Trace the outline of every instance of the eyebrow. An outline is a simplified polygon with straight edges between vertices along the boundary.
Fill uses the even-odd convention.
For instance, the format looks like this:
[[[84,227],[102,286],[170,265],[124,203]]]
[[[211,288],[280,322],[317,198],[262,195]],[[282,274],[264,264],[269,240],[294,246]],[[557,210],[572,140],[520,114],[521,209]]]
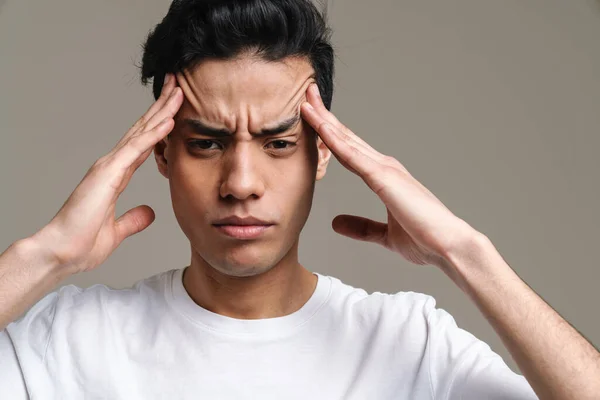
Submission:
[[[223,128],[216,128],[209,126],[197,119],[186,118],[182,121],[195,132],[194,133],[205,136],[219,138],[231,136],[235,133],[227,129]],[[297,114],[281,122],[276,126],[271,128],[264,128],[258,133],[252,136],[271,136],[280,134],[285,132],[296,126],[300,121],[300,115]]]

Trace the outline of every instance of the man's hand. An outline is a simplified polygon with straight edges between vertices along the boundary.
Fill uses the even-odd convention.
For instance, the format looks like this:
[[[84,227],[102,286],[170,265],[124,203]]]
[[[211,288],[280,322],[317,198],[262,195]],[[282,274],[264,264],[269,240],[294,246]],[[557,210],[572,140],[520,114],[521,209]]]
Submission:
[[[174,127],[174,116],[181,106],[183,99],[181,88],[176,86],[176,79],[169,73],[160,97],[129,130],[109,153],[96,161],[52,220],[31,238],[35,245],[30,247],[44,248],[44,255],[62,268],[67,268],[73,273],[90,270],[101,264],[120,244],[124,239],[145,229],[152,223],[155,217],[153,210],[148,206],[144,205],[133,208],[115,220],[115,208],[117,199],[125,189],[134,173],[147,158],[152,151],[155,144],[164,138]]]
[[[333,229],[340,234],[359,240],[374,242],[400,254],[410,262],[420,265],[430,264],[440,266],[445,263],[446,255],[473,240],[479,234],[470,225],[455,215],[435,196],[411,175],[401,163],[392,157],[384,155],[374,149],[340,122],[324,105],[318,92],[317,85],[313,84],[307,89],[307,101],[302,106],[303,117],[315,130],[341,164],[360,177],[378,196],[387,208],[387,223],[378,222],[362,217],[346,215],[339,215],[333,221]]]
[[[333,222],[334,230],[352,238],[375,242],[401,254],[406,259],[417,264],[432,264],[441,268],[474,302],[498,334],[539,398],[546,399],[597,399],[600,392],[600,353],[580,334],[533,291],[506,263],[488,238],[454,215],[428,190],[421,184],[396,160],[377,152],[336,119],[324,106],[314,84],[307,91],[307,102],[302,105],[303,116],[314,129],[340,162],[348,169],[361,177],[383,202],[387,208],[388,220],[386,224],[355,216],[337,216]]]

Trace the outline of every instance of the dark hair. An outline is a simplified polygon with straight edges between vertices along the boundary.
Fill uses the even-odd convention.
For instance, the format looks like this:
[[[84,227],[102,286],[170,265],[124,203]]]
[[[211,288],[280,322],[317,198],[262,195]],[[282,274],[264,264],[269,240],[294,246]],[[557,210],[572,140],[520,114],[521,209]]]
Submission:
[[[150,32],[144,45],[141,69],[141,80],[144,85],[153,77],[153,92],[155,99],[159,97],[166,73],[179,72],[185,69],[191,69],[204,59],[230,59],[249,51],[267,61],[278,61],[290,56],[304,56],[308,58],[315,72],[315,78],[326,108],[330,109],[333,93],[334,52],[330,42],[331,30],[326,26],[325,18],[309,0],[174,0],[162,21]]]

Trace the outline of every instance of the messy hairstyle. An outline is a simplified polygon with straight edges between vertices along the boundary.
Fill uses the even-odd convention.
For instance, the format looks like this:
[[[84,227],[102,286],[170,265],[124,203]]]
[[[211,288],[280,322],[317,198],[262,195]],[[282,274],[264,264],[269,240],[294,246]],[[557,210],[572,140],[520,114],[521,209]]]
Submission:
[[[227,60],[248,52],[267,61],[279,61],[290,56],[306,57],[315,71],[315,79],[326,107],[330,110],[333,93],[334,53],[330,40],[331,32],[326,23],[325,18],[310,0],[174,0],[164,18],[149,34],[144,44],[141,71],[141,81],[145,86],[152,77],[153,83],[153,95],[157,99],[161,92],[165,75],[190,69],[207,59],[218,59]]]

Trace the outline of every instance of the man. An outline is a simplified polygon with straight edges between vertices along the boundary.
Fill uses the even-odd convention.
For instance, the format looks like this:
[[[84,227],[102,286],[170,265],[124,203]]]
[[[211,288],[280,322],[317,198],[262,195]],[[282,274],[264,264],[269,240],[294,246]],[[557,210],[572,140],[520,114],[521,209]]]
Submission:
[[[600,393],[600,357],[597,351],[514,273],[487,238],[451,212],[397,161],[376,151],[329,113],[333,89],[333,55],[325,24],[309,0],[181,1],[174,2],[165,18],[149,37],[144,50],[142,80],[152,79],[156,101],[110,152],[98,160],[49,224],[31,237],[17,241],[0,256],[0,385],[2,398],[78,399],[82,398],[335,399],[593,399]],[[347,215],[335,218],[333,229],[352,238],[378,243],[416,264],[437,266],[474,301],[502,339],[525,376],[514,374],[486,344],[458,327],[448,313],[436,307],[432,296],[410,292],[370,295],[335,278],[311,272],[298,262],[298,238],[310,211],[315,181],[324,176],[332,154],[376,193],[389,211],[387,224]],[[98,267],[126,237],[144,230],[155,218],[149,206],[138,206],[115,220],[115,203],[132,176],[153,150],[160,173],[169,180],[174,213],[191,246],[191,265],[146,278],[129,289],[115,290],[100,284],[84,289],[69,285],[47,295],[49,289],[69,275]]]

